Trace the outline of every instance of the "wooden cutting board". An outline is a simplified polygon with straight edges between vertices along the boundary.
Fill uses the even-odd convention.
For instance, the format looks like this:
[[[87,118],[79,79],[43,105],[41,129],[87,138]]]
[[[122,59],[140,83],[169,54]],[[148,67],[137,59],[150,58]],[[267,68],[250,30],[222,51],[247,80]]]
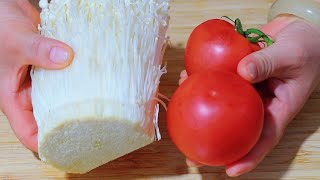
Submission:
[[[183,180],[208,179],[228,179],[224,172],[224,168],[215,168],[207,167],[196,169],[191,169],[186,166],[184,158],[173,145],[169,139],[165,127],[165,112],[161,109],[160,118],[160,128],[163,139],[148,146],[83,175],[76,175],[66,174],[42,163],[29,151],[23,148],[12,132],[4,115],[0,113],[0,180],[15,179],[114,179],[179,179]],[[273,152],[252,172],[236,179],[320,179],[320,87],[312,95],[301,112],[289,126],[283,139]],[[202,21],[212,18],[218,18],[223,15],[227,15],[233,18],[240,17],[247,27],[258,27],[267,22],[266,17],[270,6],[275,0],[229,0],[225,1],[219,0],[174,0],[172,6],[172,15],[169,32],[172,46],[167,49],[165,59],[168,63],[168,73],[163,77],[161,85],[161,92],[169,97],[177,87],[179,73],[183,68],[183,56],[185,43],[192,29]]]

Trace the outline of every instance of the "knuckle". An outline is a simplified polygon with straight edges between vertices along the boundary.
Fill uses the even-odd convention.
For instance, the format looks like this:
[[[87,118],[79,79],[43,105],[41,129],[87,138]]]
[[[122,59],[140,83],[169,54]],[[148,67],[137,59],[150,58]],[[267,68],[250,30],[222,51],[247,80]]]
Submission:
[[[264,77],[270,77],[272,73],[275,68],[275,64],[273,62],[273,57],[265,52],[263,51],[262,51],[258,53],[257,57],[259,66],[258,70],[258,74],[262,75]]]
[[[40,50],[42,43],[43,45],[43,40],[40,36],[37,36],[33,37],[30,48],[30,55],[31,57],[29,58],[33,58],[33,59],[39,56],[40,54],[41,48]]]

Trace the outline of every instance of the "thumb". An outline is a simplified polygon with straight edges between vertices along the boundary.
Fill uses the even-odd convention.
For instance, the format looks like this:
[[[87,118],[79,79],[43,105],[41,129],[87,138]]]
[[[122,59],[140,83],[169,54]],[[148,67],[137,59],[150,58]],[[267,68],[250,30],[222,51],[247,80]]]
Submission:
[[[282,73],[289,73],[284,71],[292,66],[292,60],[298,58],[291,54],[287,52],[290,52],[290,48],[282,45],[278,43],[261,50],[253,53],[249,55],[242,60],[240,62],[238,66],[238,74],[247,80],[253,83],[257,83],[265,80],[272,77],[278,77],[285,74]]]
[[[23,56],[25,65],[32,65],[47,69],[61,69],[69,65],[73,59],[74,55],[72,48],[65,44],[59,41],[53,39],[47,38],[37,34],[32,34],[28,35],[24,35],[21,39],[21,43],[22,48],[20,50]]]

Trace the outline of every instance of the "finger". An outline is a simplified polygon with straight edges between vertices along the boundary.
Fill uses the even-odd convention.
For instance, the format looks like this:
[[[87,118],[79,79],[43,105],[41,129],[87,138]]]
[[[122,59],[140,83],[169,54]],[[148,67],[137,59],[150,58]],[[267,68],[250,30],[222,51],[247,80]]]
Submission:
[[[187,75],[187,71],[185,70],[184,70],[182,72],[181,70],[180,77],[181,78],[185,78],[189,75]]]
[[[194,161],[190,160],[191,159],[186,159],[186,164],[190,167],[202,167],[203,165]]]
[[[270,77],[276,77],[280,74],[284,72],[283,70],[293,65],[303,53],[303,49],[298,46],[295,46],[294,43],[287,41],[283,41],[288,38],[283,38],[283,30],[291,24],[300,19],[297,16],[287,15],[284,16],[280,16],[274,19],[270,22],[262,27],[261,30],[266,34],[270,36],[276,42],[269,47],[256,52],[244,58],[239,64],[238,69],[238,73],[245,79],[254,83],[260,82]]]
[[[21,88],[19,93],[15,93],[7,94],[7,98],[6,107],[4,110],[4,112],[9,121],[11,127],[19,140],[24,146],[32,151],[37,152],[38,148],[37,141],[37,134],[38,130],[37,125],[32,112],[31,100],[30,96],[31,92],[31,86],[27,83]]]
[[[186,70],[183,70],[180,74],[179,85],[181,85],[188,77]]]
[[[46,69],[61,69],[69,65],[73,59],[74,56],[72,48],[65,44],[59,41],[52,39],[44,37],[34,33],[27,34],[21,35],[17,38],[19,39],[21,45],[21,49],[20,51],[25,58],[24,65],[32,65]]]
[[[299,50],[292,46],[278,42],[273,45],[266,48],[260,51],[255,52],[251,54],[246,57],[239,63],[238,67],[238,71],[239,75],[250,82],[255,83],[261,82],[269,78],[274,77],[283,77],[287,78],[293,74],[287,71],[289,70],[293,70],[298,57],[300,57],[295,54],[300,52]],[[294,53],[287,53],[292,52]]]
[[[38,152],[38,130],[36,122],[33,115],[32,111],[26,110],[17,110],[8,116],[11,120],[9,121],[10,125],[20,142],[28,149],[34,152]]]
[[[19,87],[19,91],[16,93],[20,94],[17,96],[19,97],[17,102],[21,108],[22,109],[29,111],[31,111],[33,110],[31,98],[31,77],[28,75],[27,75],[22,83]],[[25,72],[30,73],[29,69],[27,67]]]

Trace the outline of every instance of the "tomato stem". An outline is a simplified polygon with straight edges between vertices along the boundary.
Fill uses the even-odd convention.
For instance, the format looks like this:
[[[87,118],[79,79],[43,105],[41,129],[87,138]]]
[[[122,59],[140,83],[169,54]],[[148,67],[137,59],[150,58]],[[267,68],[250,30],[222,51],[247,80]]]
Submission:
[[[259,35],[256,37],[261,37],[258,39],[262,38],[267,45],[267,46],[271,46],[273,43],[273,41],[264,33],[260,30],[252,28],[251,28],[249,29],[245,32],[246,39],[247,38],[251,43],[250,39],[250,35],[252,34]]]
[[[240,34],[244,36],[245,34],[245,30],[244,32],[243,27],[240,19],[238,17],[235,21],[233,20],[227,16],[222,16],[222,18],[225,18],[231,21],[235,24],[235,30]]]
[[[225,18],[233,22],[234,23],[236,22],[227,16],[223,16],[220,18]]]
[[[244,32],[242,24],[239,18],[238,17],[235,21],[235,27],[238,33],[239,33],[244,36],[245,34],[245,30]]]
[[[259,42],[264,42],[268,45],[266,46],[271,46],[274,42],[263,32],[260,30],[253,28],[247,29],[246,32],[243,28],[243,26],[241,21],[238,17],[235,21],[230,18],[227,16],[221,16],[228,19],[234,23],[235,25],[235,30],[240,34],[250,41],[250,42],[255,44]],[[252,34],[256,35],[255,37],[251,37]],[[264,40],[261,40],[262,39]]]
[[[262,41],[260,39],[263,37],[261,36],[258,36],[254,37],[248,37],[247,39],[252,43],[257,43]]]

